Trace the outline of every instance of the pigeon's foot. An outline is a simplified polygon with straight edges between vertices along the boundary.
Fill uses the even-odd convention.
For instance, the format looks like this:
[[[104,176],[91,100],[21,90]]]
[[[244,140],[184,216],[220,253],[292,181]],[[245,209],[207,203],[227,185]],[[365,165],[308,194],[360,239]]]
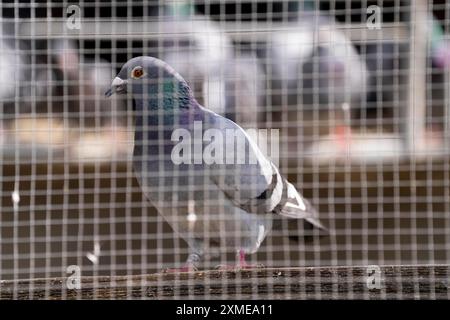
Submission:
[[[216,267],[217,270],[224,271],[236,271],[254,269],[259,269],[264,268],[264,265],[260,264],[251,264],[247,263],[245,257],[245,253],[243,250],[239,250],[237,254],[237,264],[233,266],[234,265],[220,265]]]
[[[245,254],[244,250],[239,250],[237,254],[237,260],[238,262],[236,266],[235,265],[235,269],[239,270],[258,269],[263,268],[265,267],[261,264],[248,264],[245,258]]]

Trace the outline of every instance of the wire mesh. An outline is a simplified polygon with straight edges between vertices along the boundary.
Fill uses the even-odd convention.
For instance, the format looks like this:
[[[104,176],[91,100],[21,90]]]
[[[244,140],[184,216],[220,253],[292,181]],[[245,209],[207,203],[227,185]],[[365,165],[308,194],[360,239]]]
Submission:
[[[336,273],[329,293],[332,298],[360,298],[359,293],[338,291],[341,284],[362,280],[368,289],[385,290],[383,283],[370,277],[383,277],[383,266],[449,265],[450,233],[450,129],[449,72],[450,68],[449,13],[448,1],[347,1],[255,1],[233,0],[187,1],[94,1],[35,2],[9,1],[1,2],[0,75],[0,100],[2,107],[0,130],[1,173],[0,178],[0,280],[10,284],[12,299],[41,287],[45,298],[51,298],[54,278],[63,277],[61,297],[80,296],[80,279],[92,277],[92,288],[123,281],[117,276],[142,276],[184,266],[199,241],[205,254],[197,267],[203,272],[231,264],[234,277],[188,277],[179,270],[170,270],[169,278],[152,278],[157,285],[174,287],[169,296],[177,298],[245,297],[258,298],[261,292],[254,288],[235,292],[182,289],[176,279],[193,286],[228,288],[243,279],[250,279],[250,288],[265,287],[265,298],[305,298],[306,286],[323,282],[322,270],[281,279],[281,292],[269,270],[293,270],[299,267],[362,267],[363,272],[342,280]],[[244,128],[290,183],[309,201],[328,232],[323,232],[300,219],[289,219],[272,212],[252,212],[240,202],[247,191],[258,199],[260,186],[253,176],[241,186],[240,194],[229,195],[210,176],[241,178],[253,168],[242,166],[217,166],[175,165],[149,168],[163,156],[167,140],[154,138],[177,130],[178,121],[167,123],[155,120],[170,114],[177,119],[182,100],[168,103],[161,91],[154,110],[150,108],[151,92],[143,92],[144,108],[132,92],[107,98],[104,94],[127,60],[143,55],[163,59],[187,81],[196,100],[206,108],[232,120]],[[258,235],[267,220],[273,221],[273,226],[258,248],[257,252],[247,255],[249,275],[236,254],[248,235]],[[420,293],[418,272],[407,278],[414,294]],[[193,235],[179,230],[181,225],[199,224]],[[153,75],[159,89],[161,77],[144,69],[143,73]],[[315,288],[312,298],[329,297]],[[435,283],[436,273],[430,272],[428,282]],[[148,290],[133,298],[151,297]],[[200,156],[205,146],[204,135],[200,143]],[[406,275],[395,272],[391,277],[400,279]],[[436,298],[436,292],[431,292],[423,298]],[[173,217],[174,207],[184,207]],[[136,155],[139,144],[145,149]],[[139,278],[145,286],[149,279]],[[226,242],[231,237],[237,245]]]

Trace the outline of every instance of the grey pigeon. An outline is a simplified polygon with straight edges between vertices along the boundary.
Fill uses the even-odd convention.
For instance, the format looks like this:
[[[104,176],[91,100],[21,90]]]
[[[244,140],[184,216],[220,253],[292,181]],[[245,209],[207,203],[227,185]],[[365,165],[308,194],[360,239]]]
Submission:
[[[447,96],[448,79],[450,70],[450,42],[449,35],[445,33],[444,28],[441,23],[433,14],[429,13],[427,21],[428,27],[428,33],[429,53],[427,65],[427,125],[432,129],[436,129],[440,131],[450,127],[450,108]]]
[[[273,101],[275,105],[281,105],[286,99],[288,104],[293,106],[302,105],[311,108],[312,105],[325,107],[329,105],[340,108],[343,103],[353,104],[358,106],[365,97],[368,78],[368,71],[364,61],[360,56],[346,35],[338,30],[332,20],[319,14],[316,10],[298,13],[297,24],[294,30],[282,31],[274,34],[269,44],[268,53],[268,69],[271,76],[274,93]]]
[[[114,115],[125,109],[123,101],[117,100],[105,99],[102,95],[109,86],[113,71],[110,63],[101,59],[89,59],[80,54],[76,41],[68,39],[55,39],[52,44],[52,54],[55,64],[55,69],[60,77],[58,85],[62,85],[57,92],[62,95],[56,100],[60,101],[59,110],[63,111],[65,105],[70,119],[88,126],[94,126],[104,124],[114,120]]]
[[[20,113],[42,114],[53,114],[55,112],[62,112],[61,106],[64,92],[61,85],[62,81],[62,77],[59,77],[60,73],[54,68],[51,63],[47,63],[46,59],[42,58],[37,55],[30,55],[28,58],[28,67],[26,71],[26,80],[21,87],[21,104]]]
[[[289,219],[304,219],[319,229],[324,229],[314,209],[280,173],[278,169],[259,149],[242,128],[232,121],[205,108],[198,103],[186,81],[171,67],[163,61],[152,57],[136,57],[127,62],[112,82],[111,88],[106,95],[127,93],[129,98],[134,100],[135,135],[133,159],[135,173],[144,194],[171,226],[189,245],[191,252],[183,270],[194,270],[205,255],[211,257],[227,252],[236,252],[238,257],[237,268],[246,268],[245,255],[255,253],[272,227],[272,221],[279,216]],[[212,153],[212,140],[215,147]],[[179,148],[182,143],[185,148]]]
[[[355,115],[356,119],[375,119],[379,117],[384,118],[396,116],[399,111],[398,106],[403,105],[405,96],[399,88],[407,85],[407,64],[404,60],[408,55],[408,44],[388,42],[378,42],[374,43],[366,44],[364,49],[367,65],[370,72],[367,94],[367,103],[361,107]]]
[[[408,61],[410,44],[406,43],[387,41],[377,41],[377,42],[365,44],[361,51],[365,53],[366,61],[370,74],[366,106],[362,107],[357,118],[365,119],[388,118],[399,118],[403,111],[402,107],[406,105],[407,93],[401,88],[406,88],[408,84]],[[438,20],[430,13],[423,26],[427,31],[428,50],[427,61],[427,82],[426,86],[427,102],[427,124],[438,129],[444,127],[446,119],[445,114],[449,114],[450,110],[445,102],[446,74],[450,69],[450,42]],[[391,121],[392,130],[396,130],[396,121]],[[374,126],[378,125],[378,122],[370,121]]]
[[[241,54],[228,61],[224,66],[224,77],[226,81],[225,112],[221,114],[234,121],[244,128],[258,128],[265,117],[265,108],[261,108],[264,104],[265,92],[264,88],[265,84],[265,74],[256,57],[250,54]]]
[[[8,114],[21,113],[21,105],[16,103],[20,97],[21,86],[25,79],[26,64],[24,55],[20,48],[20,42],[15,39],[14,30],[14,24],[5,22],[0,19],[0,80],[2,84],[0,87],[0,99],[1,111],[3,115]]]

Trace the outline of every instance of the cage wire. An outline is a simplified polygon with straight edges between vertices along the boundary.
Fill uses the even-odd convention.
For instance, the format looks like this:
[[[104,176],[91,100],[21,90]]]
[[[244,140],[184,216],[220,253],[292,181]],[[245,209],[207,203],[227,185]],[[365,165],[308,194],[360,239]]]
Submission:
[[[375,291],[383,297],[407,298],[406,291],[389,291],[385,283],[390,276],[416,298],[448,298],[447,287],[450,241],[450,155],[449,73],[450,69],[449,1],[347,1],[246,1],[242,0],[176,1],[96,1],[31,2],[9,1],[1,2],[0,97],[2,108],[0,130],[1,169],[0,262],[1,297],[16,298],[52,298],[58,289],[62,298],[83,297],[84,285],[93,290],[89,298],[105,298],[96,289],[123,283],[125,297],[214,298],[367,298]],[[257,181],[250,179],[238,195],[224,194],[210,176],[239,179],[247,174],[248,167],[210,166],[161,164],[165,140],[160,138],[177,129],[182,101],[168,103],[163,94],[155,98],[160,108],[140,107],[131,94],[104,96],[124,64],[132,58],[143,55],[163,59],[187,81],[197,101],[206,108],[231,119],[244,128],[290,183],[309,201],[328,232],[323,232],[300,219],[290,219],[266,212],[236,214],[241,195],[260,191]],[[274,218],[273,227],[255,254],[245,255],[252,268],[236,268],[238,247],[257,246],[254,239],[247,243],[249,235],[260,237],[261,225]],[[206,252],[195,274],[163,269],[182,267],[195,246]],[[145,69],[158,88],[177,87],[177,78],[166,79]],[[167,113],[177,120],[163,126]],[[147,288],[132,294],[131,284]],[[111,292],[109,298],[123,298],[120,292]],[[332,284],[325,292],[320,285],[328,281]],[[133,149],[141,146],[141,154],[133,154]],[[423,289],[424,282],[432,287],[428,292]],[[151,92],[142,93],[150,102]],[[412,267],[412,274],[400,268]],[[184,208],[174,214],[174,206]],[[362,282],[362,289],[352,287]],[[135,131],[141,134],[136,143]]]

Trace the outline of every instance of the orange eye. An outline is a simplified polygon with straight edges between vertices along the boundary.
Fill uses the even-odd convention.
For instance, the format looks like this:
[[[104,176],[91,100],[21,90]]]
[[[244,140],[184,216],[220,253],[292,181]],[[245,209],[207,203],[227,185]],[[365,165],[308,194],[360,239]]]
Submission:
[[[137,79],[143,76],[144,74],[143,68],[141,67],[137,67],[132,70],[132,75],[131,73],[132,78],[133,78]]]

